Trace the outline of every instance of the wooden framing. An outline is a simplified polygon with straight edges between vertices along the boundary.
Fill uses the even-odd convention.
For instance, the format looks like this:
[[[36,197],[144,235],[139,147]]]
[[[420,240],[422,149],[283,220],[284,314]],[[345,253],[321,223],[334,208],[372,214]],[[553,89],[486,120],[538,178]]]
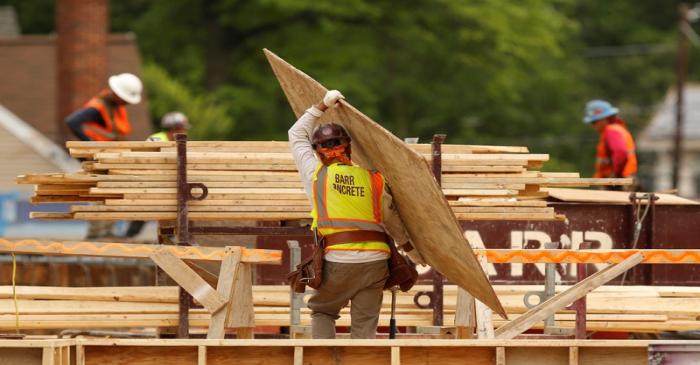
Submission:
[[[0,340],[0,360],[3,365],[37,365],[150,364],[156,361],[173,365],[210,365],[229,364],[233,361],[242,364],[347,364],[404,364],[409,365],[462,363],[466,360],[469,364],[530,365],[602,365],[647,364],[650,349],[662,346],[670,350],[698,346],[700,341],[596,340],[356,340],[204,340],[124,339],[111,340],[85,339],[65,340]]]
[[[150,255],[151,259],[180,286],[189,293],[211,313],[215,313],[225,305],[227,301],[220,293],[215,290],[191,268],[180,259],[165,249],[161,249]]]
[[[495,334],[498,339],[510,339],[524,332],[537,322],[541,321],[567,306],[577,299],[581,298],[591,291],[620,275],[643,261],[643,257],[640,253],[636,253],[618,264],[613,264],[581,281],[565,291],[554,296],[548,300],[534,307],[523,315],[512,321],[496,329]]]

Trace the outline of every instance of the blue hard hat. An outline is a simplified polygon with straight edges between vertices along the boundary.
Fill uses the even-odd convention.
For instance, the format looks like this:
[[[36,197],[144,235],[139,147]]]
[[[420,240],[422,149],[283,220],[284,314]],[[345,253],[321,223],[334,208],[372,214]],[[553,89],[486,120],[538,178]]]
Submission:
[[[602,100],[592,100],[587,103],[585,109],[585,115],[583,119],[583,123],[589,124],[606,118],[615,115],[619,113],[619,109],[612,106],[609,102]]]

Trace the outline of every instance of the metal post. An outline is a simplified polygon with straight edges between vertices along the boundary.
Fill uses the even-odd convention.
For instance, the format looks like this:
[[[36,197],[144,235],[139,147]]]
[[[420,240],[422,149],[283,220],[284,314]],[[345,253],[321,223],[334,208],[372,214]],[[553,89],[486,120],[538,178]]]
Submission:
[[[292,289],[290,292],[290,326],[296,326],[300,325],[300,310],[303,303],[303,298],[304,294],[294,292]],[[290,252],[290,271],[294,271],[301,261],[301,249],[298,241],[294,240],[288,240],[287,242]]]
[[[176,177],[177,187],[177,215],[176,219],[177,239],[176,241],[177,245],[190,245],[190,239],[188,215],[187,202],[190,194],[188,186],[187,175],[187,138],[186,134],[175,134],[177,154],[177,173]],[[179,286],[179,318],[177,336],[179,338],[189,338],[189,309],[192,302],[192,296]]]
[[[586,295],[573,303],[573,306],[576,312],[575,337],[577,339],[587,339],[587,334],[586,326],[587,319],[586,317],[587,313]],[[580,282],[587,277],[587,263],[580,263],[576,265],[577,271],[577,281]],[[587,250],[592,248],[591,242],[582,242],[579,247],[580,250]]]
[[[686,80],[688,65],[688,38],[685,31],[690,27],[688,19],[688,4],[682,3],[678,5],[678,21],[679,33],[676,63],[676,93],[677,93],[675,117],[676,121],[674,139],[673,162],[672,180],[673,188],[679,188],[682,155],[684,113],[684,89]]]
[[[433,292],[432,296],[433,318],[433,326],[443,326],[443,275],[433,268]],[[432,171],[438,184],[441,185],[441,175],[442,171],[441,166],[441,146],[444,142],[446,138],[446,134],[435,134],[431,145],[432,159]]]
[[[555,295],[556,277],[556,263],[545,263],[545,280],[544,297],[540,299],[542,303],[543,302],[551,298]],[[555,315],[550,315],[552,316],[546,318],[544,322],[544,334],[552,334],[556,331],[554,330],[555,324]],[[545,244],[545,249],[555,249],[559,248],[559,242],[549,242]]]

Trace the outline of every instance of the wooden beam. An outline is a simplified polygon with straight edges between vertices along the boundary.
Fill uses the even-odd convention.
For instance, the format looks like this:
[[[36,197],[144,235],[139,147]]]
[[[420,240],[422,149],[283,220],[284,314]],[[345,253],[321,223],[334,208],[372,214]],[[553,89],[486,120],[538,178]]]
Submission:
[[[255,326],[255,319],[253,299],[252,272],[250,264],[240,264],[237,275],[233,283],[233,290],[230,297],[236,299],[227,308],[226,327],[237,329],[238,338],[253,338],[253,329]]]
[[[214,313],[226,304],[225,299],[210,286],[188,266],[180,259],[165,249],[161,249],[150,255],[151,259],[177,283],[205,307],[210,313]]]
[[[400,365],[401,363],[400,347],[391,347],[391,365]]]
[[[640,253],[636,253],[620,263],[612,265],[594,274],[578,283],[567,290],[534,307],[525,314],[503,326],[499,327],[495,332],[497,339],[511,339],[527,330],[535,323],[541,321],[560,310],[574,301],[584,296],[589,292],[613,279],[643,261],[643,257]]]
[[[304,364],[303,359],[304,348],[300,346],[295,346],[294,349],[293,365],[302,365]]]
[[[198,350],[197,363],[197,365],[207,365],[207,346],[203,345],[199,345],[198,347],[197,345]]]
[[[569,348],[569,365],[579,365],[579,348],[574,346],[573,346]]]
[[[506,359],[506,348],[501,346],[497,346],[499,347],[496,347],[496,365],[505,365],[507,364]]]
[[[220,247],[188,246],[160,245],[119,243],[93,242],[56,241],[24,240],[14,240],[0,239],[0,252],[12,252],[22,254],[27,254],[83,256],[93,256],[147,259],[158,250],[164,250],[181,259],[194,260],[219,261],[224,257],[225,249]],[[242,262],[260,264],[281,264],[282,254],[281,250],[271,250],[242,248]]]
[[[476,327],[475,308],[475,298],[472,296],[462,288],[458,288],[455,318],[454,324],[457,332],[456,337],[460,339],[469,339],[474,337],[474,332]]]
[[[225,256],[221,264],[219,279],[217,286],[217,291],[227,304],[226,306],[212,315],[207,335],[207,339],[223,339],[225,334],[226,317],[229,312],[228,307],[230,307],[232,302],[239,300],[233,296],[233,284],[239,273],[239,269],[241,265],[241,251],[239,247],[227,247]]]

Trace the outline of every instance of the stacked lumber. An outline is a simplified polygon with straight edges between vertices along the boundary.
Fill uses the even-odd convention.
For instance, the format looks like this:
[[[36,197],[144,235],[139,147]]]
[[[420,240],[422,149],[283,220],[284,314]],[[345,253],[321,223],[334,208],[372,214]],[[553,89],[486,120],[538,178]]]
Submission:
[[[178,316],[177,287],[122,287],[80,288],[19,286],[17,290],[20,329],[119,328],[176,326]],[[588,315],[588,331],[650,332],[696,330],[700,327],[700,320],[697,309],[700,304],[700,288],[686,287],[616,286],[602,286],[587,296]],[[285,286],[253,286],[256,326],[289,326],[289,289]],[[431,290],[429,286],[417,286],[407,293],[397,293],[397,323],[402,326],[429,326],[432,322],[432,310],[420,309],[413,304],[413,296],[419,291]],[[528,285],[520,286],[503,285],[494,287],[511,320],[524,313],[523,296],[528,291],[541,290],[541,286]],[[0,290],[0,329],[15,329],[15,311],[11,286],[2,286]],[[445,325],[453,324],[456,302],[456,286],[446,286],[444,302]],[[208,325],[209,315],[204,309],[192,309],[190,313],[190,325],[204,328]],[[555,316],[557,326],[571,328],[575,325],[574,312],[562,311]],[[390,313],[390,295],[385,295],[380,317],[380,326],[388,326]],[[346,307],[342,312],[337,325],[349,326],[349,311]],[[310,311],[303,307],[301,318],[302,324],[310,325]],[[496,327],[503,325],[505,321],[495,315],[493,322]],[[557,287],[557,292],[565,290],[566,286]]]
[[[69,212],[33,212],[31,218],[52,219],[118,220],[171,220],[176,218],[176,154],[174,142],[67,142],[72,157],[83,159],[81,171],[76,173],[32,174],[18,176],[17,183],[36,185],[32,203],[92,203],[72,205]],[[308,218],[310,208],[286,142],[194,142],[188,142],[188,181],[206,184],[209,193],[205,200],[189,202],[190,220],[288,220]],[[442,145],[442,190],[459,220],[487,219],[538,220],[557,219],[555,212],[544,200],[548,194],[542,188],[548,187],[629,184],[628,179],[581,179],[577,173],[549,173],[537,171],[549,157],[545,154],[532,154],[524,147],[495,146]],[[417,144],[410,146],[430,161],[431,145]]]

